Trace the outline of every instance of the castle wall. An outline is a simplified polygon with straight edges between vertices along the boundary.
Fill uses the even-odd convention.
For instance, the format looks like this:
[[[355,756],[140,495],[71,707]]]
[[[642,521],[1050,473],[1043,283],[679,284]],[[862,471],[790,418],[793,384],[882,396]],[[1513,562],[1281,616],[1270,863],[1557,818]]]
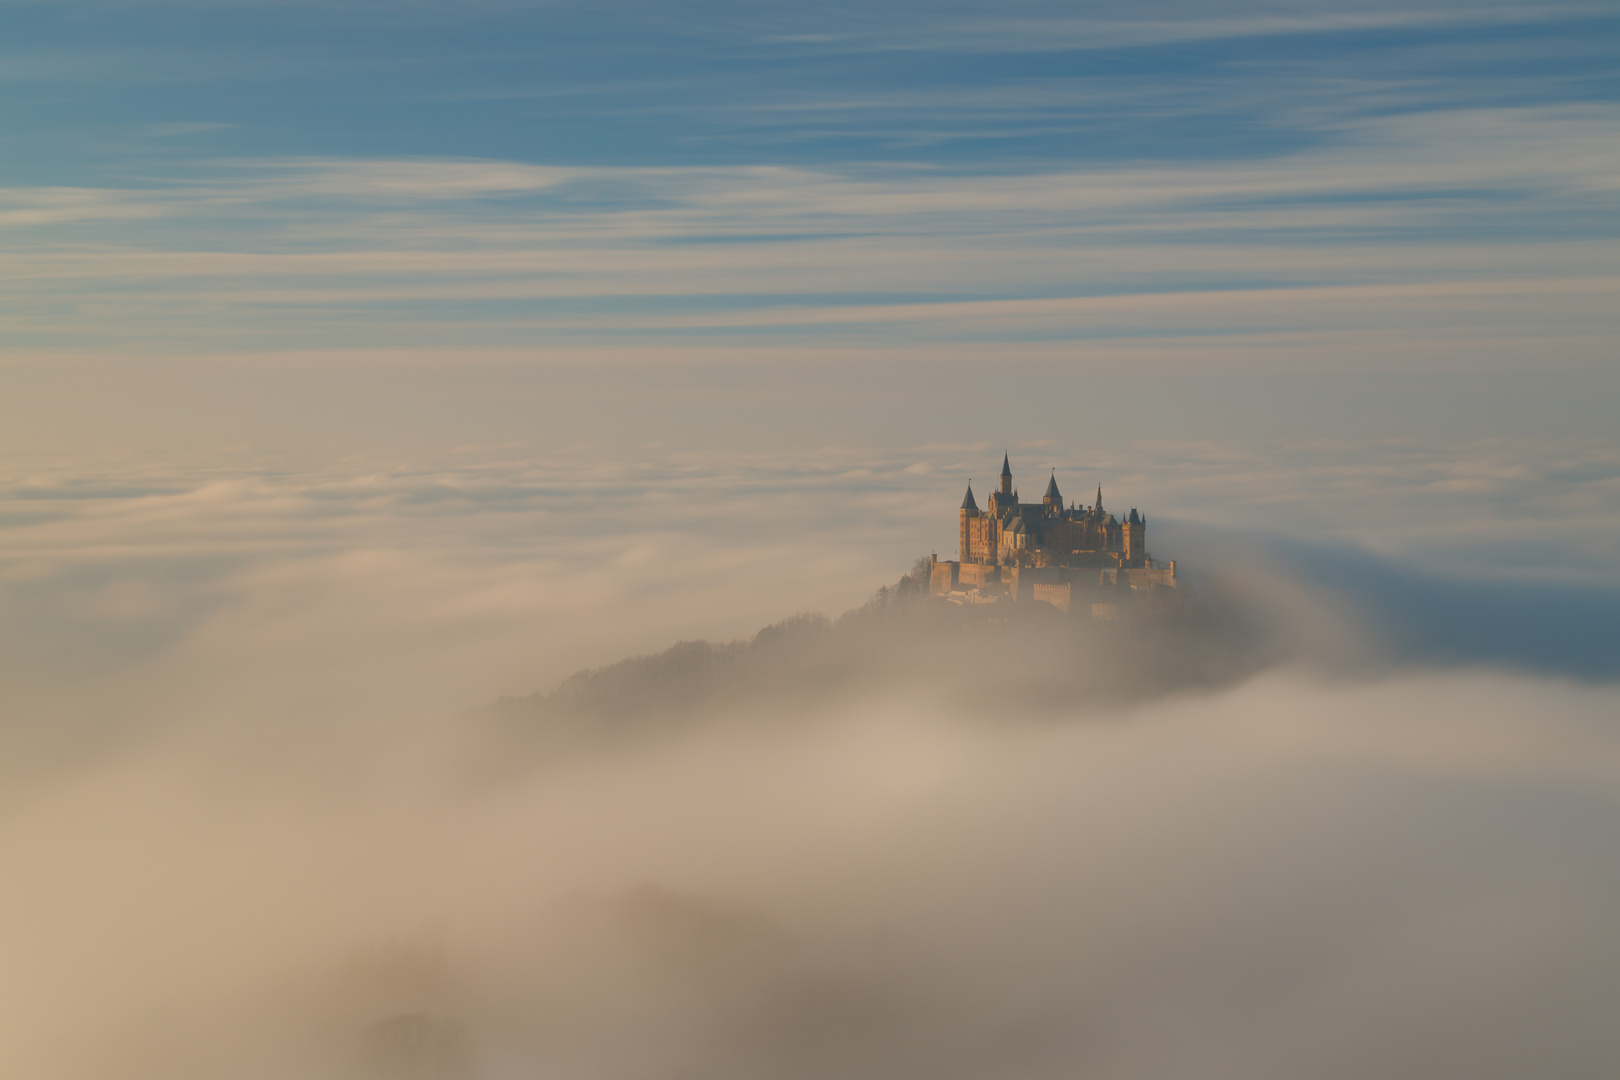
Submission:
[[[1148,589],[1158,587],[1177,588],[1174,563],[1166,567],[1143,568],[1128,568],[1123,571],[1131,588],[1136,589]]]
[[[1032,586],[1036,584],[1058,584],[1061,580],[1061,569],[1049,567],[1011,566],[1005,568],[1001,579],[1006,584],[1009,598],[1018,601],[1029,599]]]
[[[1062,555],[1061,560],[1066,567],[1078,569],[1108,569],[1118,567],[1120,558],[1119,553],[1106,551],[1080,551]]]
[[[1002,568],[998,566],[974,563],[965,563],[960,565],[957,578],[958,583],[964,586],[976,586],[996,583],[1000,581]]]
[[[1043,546],[1061,552],[1090,551],[1121,552],[1124,547],[1122,530],[1119,523],[1087,515],[1077,519],[1065,518],[1047,518],[1038,523]]]
[[[1031,586],[1031,600],[1038,602],[1042,602],[1050,604],[1066,614],[1070,611],[1072,591],[1072,587],[1070,583],[1056,584],[1046,584],[1038,583]]]

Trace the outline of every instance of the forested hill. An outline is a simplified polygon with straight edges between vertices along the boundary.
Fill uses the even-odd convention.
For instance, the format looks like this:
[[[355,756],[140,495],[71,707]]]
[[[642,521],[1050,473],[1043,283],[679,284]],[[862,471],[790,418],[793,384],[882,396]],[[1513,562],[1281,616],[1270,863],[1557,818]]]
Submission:
[[[552,692],[502,700],[477,714],[486,718],[544,727],[553,733],[630,730],[652,720],[668,721],[759,704],[786,715],[799,703],[881,686],[920,685],[999,711],[1087,700],[1119,700],[1188,685],[1227,681],[1253,669],[1255,652],[1236,635],[1193,625],[1102,626],[1070,618],[1044,604],[1019,605],[1018,611],[962,607],[928,596],[926,559],[909,574],[834,621],[817,614],[799,614],[760,630],[752,639],[727,642],[683,641],[658,654],[637,656],[571,675]]]

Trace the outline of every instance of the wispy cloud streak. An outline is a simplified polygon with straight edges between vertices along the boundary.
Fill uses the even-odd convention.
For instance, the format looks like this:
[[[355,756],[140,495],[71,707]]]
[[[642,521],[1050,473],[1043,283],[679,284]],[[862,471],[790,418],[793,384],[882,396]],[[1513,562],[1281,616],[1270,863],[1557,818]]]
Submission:
[[[0,223],[16,240],[0,274],[19,284],[5,322],[17,344],[215,348],[328,345],[332,326],[385,344],[413,324],[471,346],[513,344],[516,335],[607,341],[667,332],[815,335],[818,326],[860,339],[863,327],[902,323],[917,340],[1020,340],[1392,327],[1445,336],[1483,325],[1523,337],[1611,334],[1614,262],[1610,239],[1582,226],[1616,200],[1620,131],[1608,110],[1581,108],[1398,119],[1357,124],[1344,147],[1305,152],[1262,165],[1116,166],[1021,175],[969,175],[921,169],[563,168],[496,162],[296,160],[215,164],[202,176],[143,189],[15,190],[0,194]]]

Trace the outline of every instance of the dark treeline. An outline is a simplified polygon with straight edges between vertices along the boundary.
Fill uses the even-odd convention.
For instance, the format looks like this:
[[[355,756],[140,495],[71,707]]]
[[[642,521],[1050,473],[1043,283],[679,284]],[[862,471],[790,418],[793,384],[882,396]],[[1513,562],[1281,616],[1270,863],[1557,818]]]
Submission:
[[[1077,705],[1107,705],[1179,689],[1228,683],[1263,667],[1272,653],[1265,636],[1236,609],[1199,603],[1149,619],[1102,624],[1064,614],[1042,603],[959,606],[928,595],[929,561],[925,556],[894,584],[878,589],[867,602],[835,619],[805,612],[766,627],[749,639],[725,642],[683,641],[658,654],[633,657],[572,675],[552,692],[505,699],[477,714],[485,719],[543,730],[548,736],[584,738],[636,731],[745,707],[767,706],[769,712],[790,717],[799,705],[896,685],[933,690],[992,718],[1038,717],[1055,708],[1072,715]]]

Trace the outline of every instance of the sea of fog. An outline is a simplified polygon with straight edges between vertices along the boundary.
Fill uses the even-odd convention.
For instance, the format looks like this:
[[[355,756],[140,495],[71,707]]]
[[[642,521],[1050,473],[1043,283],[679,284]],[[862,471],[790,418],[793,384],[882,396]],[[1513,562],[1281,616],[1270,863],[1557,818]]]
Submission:
[[[294,461],[235,451],[163,462],[114,456],[0,462],[0,1075],[48,1078],[1280,1077],[1611,1075],[1620,1065],[1620,846],[1620,455],[1605,445],[1480,443],[1461,447],[1191,446],[1104,458],[1013,448],[1028,481],[1054,466],[1066,493],[1148,511],[1150,550],[1180,566],[1213,615],[1191,629],[968,634],[885,608],[838,620],[930,551],[951,552],[963,479],[993,469],[993,447],[843,448],[776,458],[672,450],[474,448],[430,461]],[[700,640],[738,643],[695,693],[612,694],[625,671],[684,678]],[[579,668],[602,694],[550,693]],[[662,653],[661,669],[615,663]]]

